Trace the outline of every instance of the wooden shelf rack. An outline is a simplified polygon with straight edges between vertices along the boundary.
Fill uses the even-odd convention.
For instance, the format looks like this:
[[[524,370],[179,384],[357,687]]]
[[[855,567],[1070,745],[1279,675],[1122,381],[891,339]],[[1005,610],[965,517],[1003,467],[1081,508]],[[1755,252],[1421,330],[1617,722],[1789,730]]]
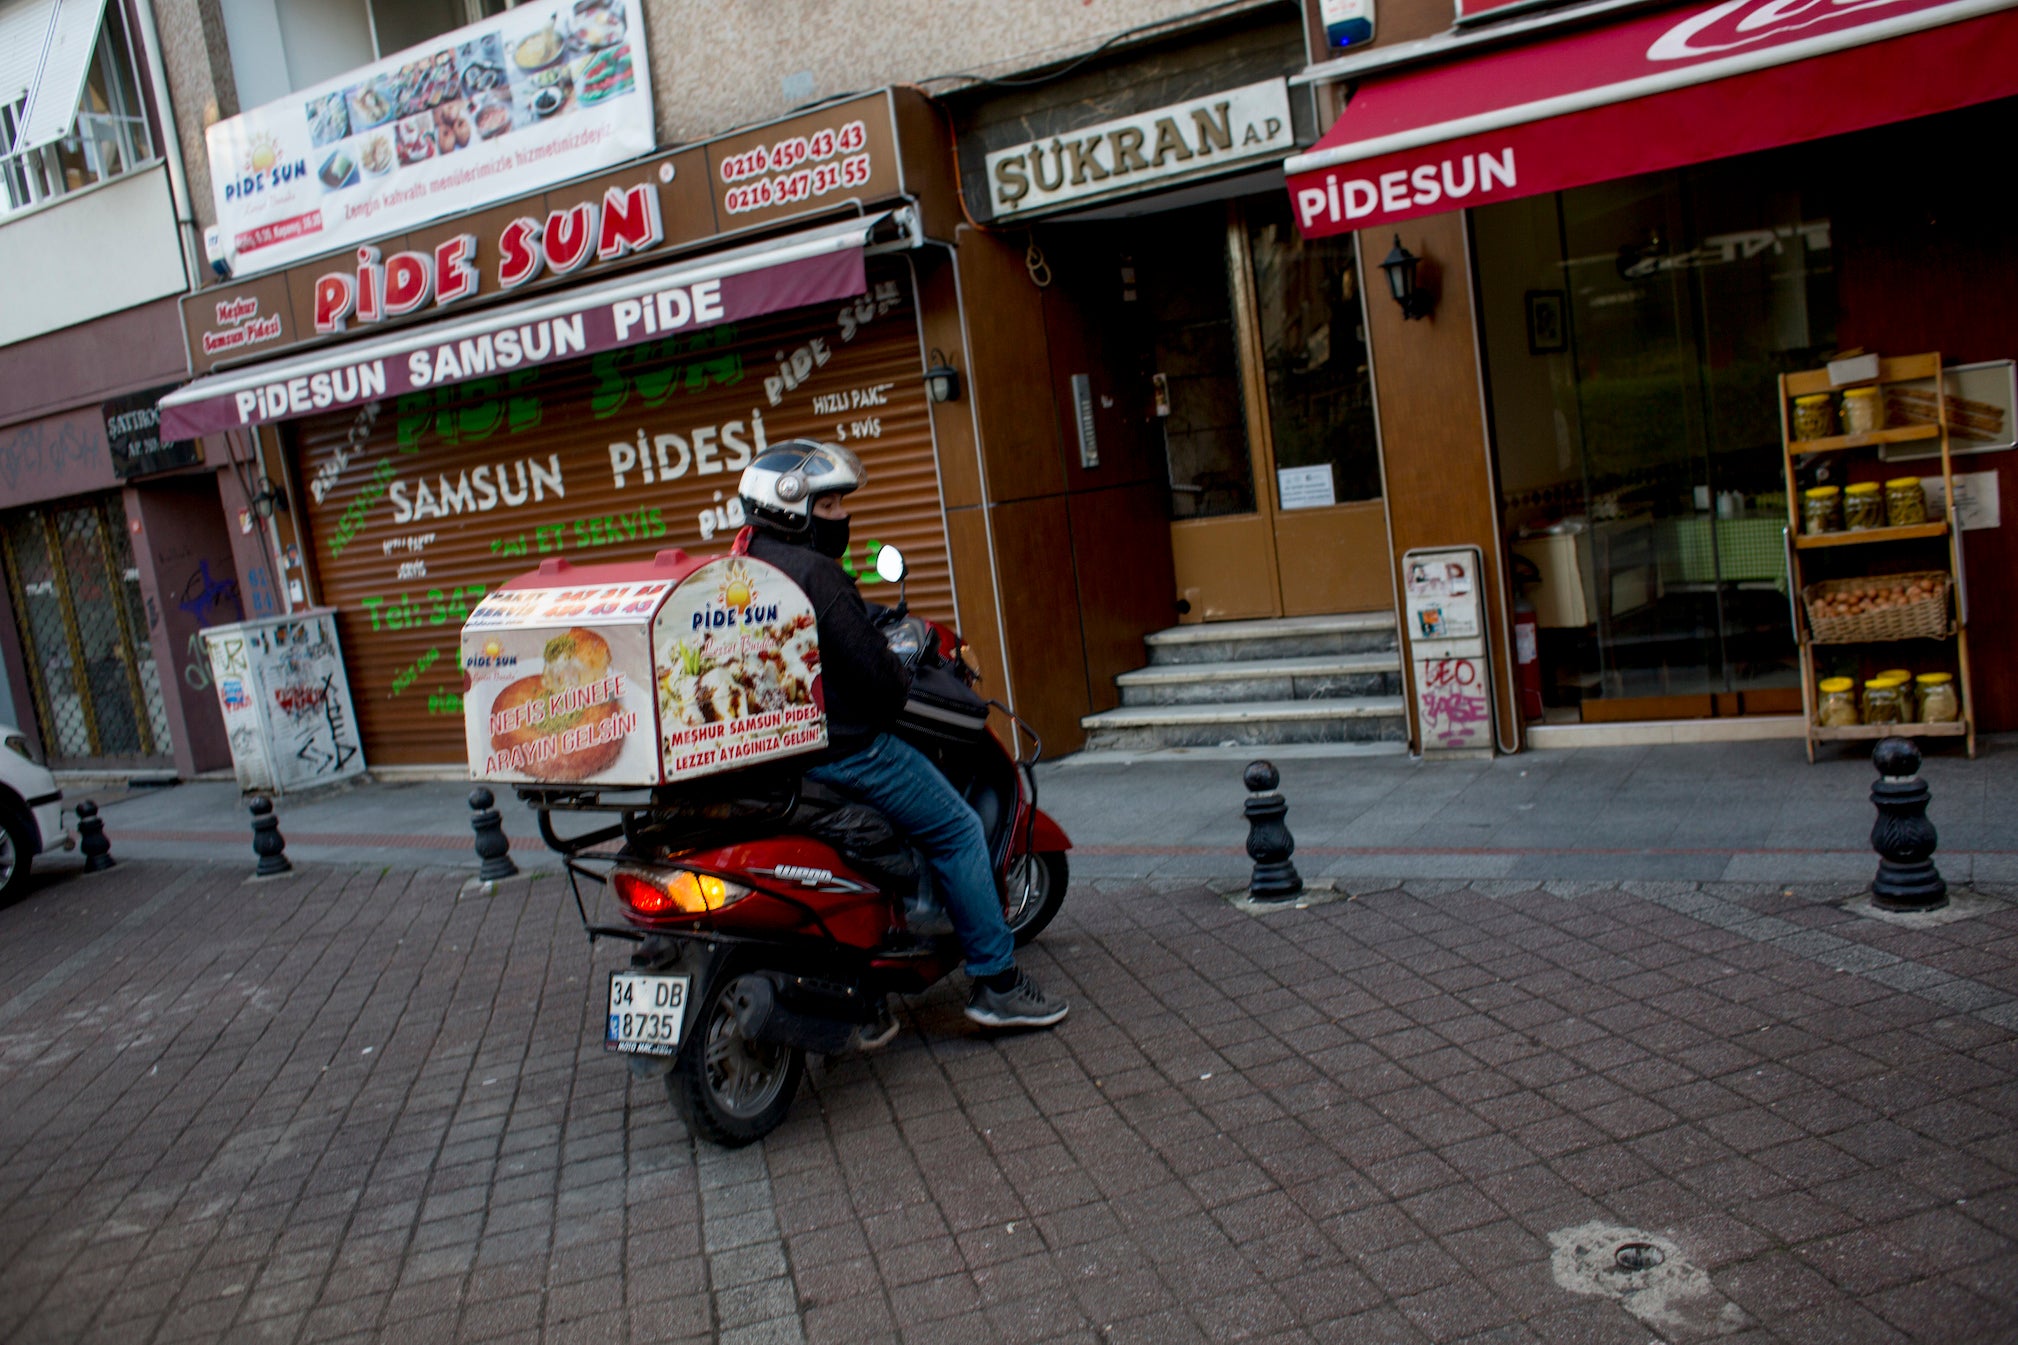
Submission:
[[[1826,369],[1786,374],[1780,380],[1783,462],[1789,514],[1789,566],[1798,635],[1809,760],[1813,762],[1819,742],[1874,740],[1890,736],[1963,739],[1968,756],[1975,757],[1975,722],[1967,634],[1967,588],[1959,527],[1950,526],[1955,495],[1944,379],[1939,353],[1881,359],[1877,378],[1842,384],[1833,383]],[[1940,644],[1952,649],[1955,680],[1961,699],[1961,719],[1953,724],[1917,723],[1824,727],[1818,721],[1815,641],[1802,595],[1811,581],[1803,570],[1844,547],[1883,547],[1944,537],[1953,613],[1946,635],[1909,644]],[[1938,439],[1940,470],[1950,517],[1915,525],[1808,535],[1803,533],[1802,499],[1796,459],[1823,453],[1853,453],[1889,444]],[[1801,440],[1792,437],[1794,398],[1817,393],[1836,394],[1846,387],[1883,385],[1911,381],[1932,381],[1937,409],[1935,422],[1888,427],[1870,433]],[[1901,570],[1932,570],[1923,552]],[[1832,642],[1821,647],[1840,649],[1846,645]],[[1873,642],[1868,646],[1881,649],[1885,642]]]

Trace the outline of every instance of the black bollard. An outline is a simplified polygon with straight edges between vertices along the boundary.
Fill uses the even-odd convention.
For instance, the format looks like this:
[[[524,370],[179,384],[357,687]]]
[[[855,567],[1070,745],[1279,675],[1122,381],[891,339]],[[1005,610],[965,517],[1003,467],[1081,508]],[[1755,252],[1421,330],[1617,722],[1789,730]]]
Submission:
[[[252,815],[253,847],[259,857],[254,877],[269,877],[292,871],[292,865],[284,853],[285,842],[280,832],[277,818],[273,816],[273,805],[267,797],[259,796],[251,801],[249,808]]]
[[[1947,885],[1932,860],[1938,841],[1935,825],[1926,815],[1931,796],[1930,788],[1917,774],[1923,758],[1911,740],[1894,737],[1881,740],[1873,751],[1873,763],[1880,777],[1870,793],[1878,814],[1870,839],[1881,860],[1871,888],[1875,906],[1894,911],[1931,911],[1947,905]]]
[[[471,823],[475,836],[475,851],[481,861],[478,877],[479,881],[490,882],[517,875],[519,870],[509,856],[509,842],[503,830],[500,812],[494,807],[495,799],[491,790],[480,786],[471,792],[468,803],[473,812]]]
[[[1261,901],[1284,900],[1303,891],[1303,882],[1289,857],[1294,849],[1294,841],[1285,821],[1287,806],[1281,795],[1275,791],[1280,778],[1273,764],[1264,760],[1251,763],[1244,772],[1244,782],[1251,795],[1243,807],[1250,829],[1246,845],[1248,854],[1255,861],[1249,889],[1250,898]]]
[[[116,862],[110,854],[110,845],[97,805],[90,799],[79,803],[75,809],[80,848],[85,858],[84,872],[97,872],[113,867]]]

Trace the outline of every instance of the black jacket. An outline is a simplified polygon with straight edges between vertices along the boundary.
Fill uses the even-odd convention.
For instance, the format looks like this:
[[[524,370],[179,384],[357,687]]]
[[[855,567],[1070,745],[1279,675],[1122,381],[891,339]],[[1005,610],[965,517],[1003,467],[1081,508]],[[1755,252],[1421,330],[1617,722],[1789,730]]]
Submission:
[[[811,549],[759,529],[751,541],[748,554],[785,572],[808,597],[816,614],[830,759],[839,759],[860,750],[893,723],[908,698],[908,672],[874,624],[853,579],[834,560]]]

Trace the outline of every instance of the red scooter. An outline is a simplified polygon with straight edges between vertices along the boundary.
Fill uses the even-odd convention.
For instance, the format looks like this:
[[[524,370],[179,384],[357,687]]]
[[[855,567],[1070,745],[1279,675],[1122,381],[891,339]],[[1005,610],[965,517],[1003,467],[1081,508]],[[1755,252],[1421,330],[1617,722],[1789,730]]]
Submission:
[[[790,761],[685,785],[619,792],[576,787],[520,786],[518,792],[538,813],[542,838],[563,858],[586,932],[635,943],[628,969],[609,974],[605,1049],[625,1054],[636,1077],[659,1077],[693,1132],[730,1148],[759,1140],[783,1122],[801,1080],[807,1053],[834,1054],[894,1032],[887,997],[922,992],[962,964],[961,948],[937,907],[920,895],[931,884],[923,861],[878,814],[805,780]],[[1041,746],[1027,724],[1015,721],[1034,746],[1027,757],[1015,757],[988,726],[979,697],[920,698],[919,687],[978,682],[955,631],[905,612],[901,601],[884,626],[893,648],[920,674],[899,733],[929,755],[979,814],[1001,879],[1005,915],[1019,947],[1035,937],[1059,911],[1068,885],[1067,836],[1039,809],[1032,771]],[[564,838],[554,827],[558,813],[615,814],[617,821]],[[613,898],[622,923],[597,923],[583,894],[584,882]],[[885,547],[878,571],[901,582],[902,558]]]

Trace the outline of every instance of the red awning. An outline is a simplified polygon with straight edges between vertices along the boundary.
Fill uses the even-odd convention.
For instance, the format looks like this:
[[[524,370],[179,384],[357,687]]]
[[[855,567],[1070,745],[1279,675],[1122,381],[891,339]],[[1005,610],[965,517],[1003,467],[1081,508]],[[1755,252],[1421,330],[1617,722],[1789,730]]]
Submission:
[[[1766,149],[2018,96],[2018,0],[1727,0],[1709,6],[1696,2],[1463,60],[1376,74],[1356,86],[1339,121],[1312,149],[1285,162],[1294,213],[1304,235],[1314,237]]]

